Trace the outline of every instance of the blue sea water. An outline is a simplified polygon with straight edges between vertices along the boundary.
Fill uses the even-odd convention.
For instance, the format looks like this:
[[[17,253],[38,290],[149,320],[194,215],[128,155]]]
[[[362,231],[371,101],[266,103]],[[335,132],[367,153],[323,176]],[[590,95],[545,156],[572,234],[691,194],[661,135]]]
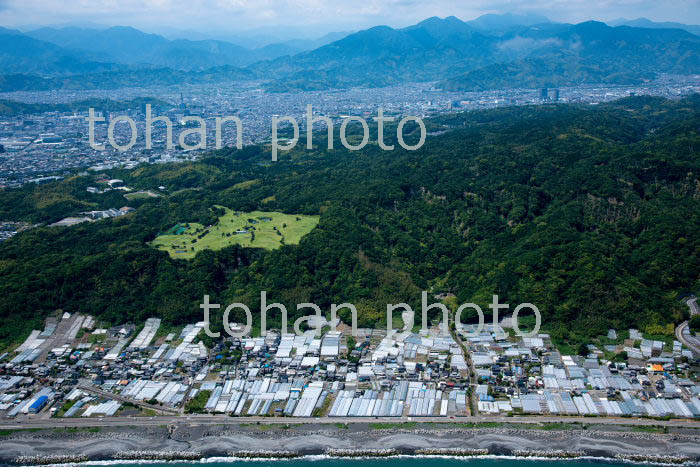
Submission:
[[[255,463],[254,467],[281,467],[280,462],[285,467],[533,467],[541,465],[548,467],[574,467],[611,466],[632,466],[636,464],[602,459],[551,460],[547,459],[517,459],[502,457],[476,458],[429,457],[405,456],[376,459],[337,459],[318,456],[307,458],[288,460],[253,460],[225,459],[221,458],[190,462],[141,462],[137,461],[121,462],[105,462],[80,464],[84,467],[100,466],[127,467],[141,466],[156,467],[170,467],[200,464],[210,467],[228,467],[245,463]]]

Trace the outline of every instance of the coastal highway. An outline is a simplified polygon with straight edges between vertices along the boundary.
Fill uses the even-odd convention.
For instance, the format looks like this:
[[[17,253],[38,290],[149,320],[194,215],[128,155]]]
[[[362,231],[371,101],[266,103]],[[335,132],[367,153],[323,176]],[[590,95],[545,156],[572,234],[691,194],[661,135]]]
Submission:
[[[691,335],[688,328],[688,321],[681,323],[676,329],[676,338],[686,346],[695,356],[700,356],[700,339],[697,338]]]
[[[700,356],[700,340],[692,335],[688,327],[690,322],[686,321],[678,326],[675,331],[676,339],[680,341],[684,345],[696,356]],[[686,303],[690,310],[691,317],[700,313],[700,308],[697,297],[692,297],[687,300]]]
[[[24,419],[20,421],[0,420],[0,429],[10,430],[40,428],[44,429],[64,428],[114,427],[135,425],[144,426],[177,425],[234,425],[258,423],[265,425],[277,424],[281,425],[294,424],[314,424],[319,425],[345,423],[349,424],[364,423],[378,423],[425,422],[440,423],[444,426],[454,423],[487,423],[522,424],[557,423],[571,423],[575,422],[587,424],[606,425],[663,426],[681,428],[700,428],[700,421],[684,419],[660,420],[636,418],[590,417],[524,416],[503,417],[499,416],[471,416],[450,418],[442,417],[345,417],[302,418],[288,417],[281,418],[259,417],[241,417],[235,418],[223,415],[184,415],[180,416],[73,418]]]
[[[698,304],[698,298],[696,297],[692,297],[685,302],[689,306],[691,314],[692,315],[700,314],[700,307]]]

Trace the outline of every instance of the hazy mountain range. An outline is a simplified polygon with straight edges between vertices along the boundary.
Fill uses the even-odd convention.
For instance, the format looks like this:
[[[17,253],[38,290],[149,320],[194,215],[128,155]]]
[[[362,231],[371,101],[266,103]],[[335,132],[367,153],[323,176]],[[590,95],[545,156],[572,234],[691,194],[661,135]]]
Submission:
[[[559,86],[586,83],[636,83],[653,77],[654,73],[692,74],[700,72],[700,37],[679,29],[632,28],[627,26],[611,27],[603,23],[591,21],[575,25],[546,23],[511,27],[504,34],[490,34],[454,17],[431,18],[409,28],[397,29],[381,26],[359,32],[315,50],[252,65],[250,69],[268,76],[282,75],[270,84],[272,90],[321,89],[331,87],[385,85],[408,81],[442,81],[441,87],[457,90],[550,85]]]
[[[700,35],[700,25],[690,25],[673,22],[655,22],[645,18],[640,18],[632,20],[622,18],[608,22],[612,26],[619,26],[623,25],[644,28],[665,28],[682,29],[696,35]]]
[[[251,49],[226,41],[210,39],[197,40],[179,39],[170,40],[160,35],[146,33],[130,27],[88,28],[71,26],[61,28],[45,27],[23,33],[17,30],[0,28],[0,64],[5,72],[16,73],[72,74],[95,71],[114,70],[138,67],[142,68],[165,67],[183,71],[200,70],[227,65],[241,67],[260,61],[297,53],[322,46],[343,37],[348,33],[331,33],[316,39],[301,39],[269,44],[265,46]]]
[[[258,78],[271,91],[311,90],[355,86],[380,86],[413,81],[437,81],[442,88],[455,90],[572,85],[586,83],[635,83],[654,78],[656,73],[700,74],[700,37],[689,32],[698,27],[669,23],[655,23],[642,19],[631,21],[619,20],[633,25],[610,26],[593,20],[575,25],[554,23],[540,15],[488,15],[466,22],[454,17],[427,19],[415,25],[397,29],[386,26],[379,26],[353,33],[332,33],[317,39],[289,40],[254,49],[215,39],[170,39],[128,27],[94,28],[71,27],[38,29],[27,32],[0,28],[0,65],[6,76],[0,76],[0,90],[71,88],[105,88],[186,82],[211,82]]]
[[[143,65],[162,66],[178,69],[195,70],[224,65],[244,66],[262,60],[278,57],[282,55],[299,53],[301,49],[289,44],[273,44],[257,49],[250,49],[224,41],[214,40],[191,40],[181,39],[169,40],[159,35],[145,33],[131,27],[114,27],[103,30],[70,27],[61,29],[44,28],[26,33],[28,37],[60,46],[71,54],[88,57],[97,60],[128,65]]]
[[[611,27],[599,22],[590,21],[576,25],[556,25],[523,29],[503,38],[506,39],[495,46],[501,50],[508,49],[515,60],[504,63],[495,63],[443,81],[440,87],[456,90],[472,90],[515,87],[526,88],[546,86],[569,86],[588,83],[635,84],[654,78],[655,73],[692,74],[700,72],[700,38],[680,29],[660,29],[634,28],[626,26]]]

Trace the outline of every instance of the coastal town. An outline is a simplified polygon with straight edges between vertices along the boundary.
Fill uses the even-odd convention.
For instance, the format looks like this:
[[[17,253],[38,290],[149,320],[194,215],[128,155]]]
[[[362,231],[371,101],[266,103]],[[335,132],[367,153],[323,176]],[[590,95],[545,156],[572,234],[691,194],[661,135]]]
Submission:
[[[455,467],[466,462],[479,467],[700,465],[700,0],[481,1],[197,0],[92,1],[0,0],[0,466],[230,466],[245,462],[300,467]]]
[[[212,339],[205,335],[203,321],[180,327],[167,326],[158,318],[149,318],[143,323],[104,327],[90,315],[59,313],[47,319],[43,329],[33,331],[22,344],[0,356],[0,418],[22,423],[76,418],[86,420],[130,416],[182,416],[204,414],[226,417],[323,418],[346,420],[354,418],[393,418],[397,420],[460,419],[521,415],[556,417],[576,417],[674,419],[700,418],[700,390],[697,340],[685,326],[676,339],[654,340],[637,330],[611,330],[596,341],[573,352],[557,348],[545,332],[533,337],[518,337],[508,317],[497,324],[485,324],[479,333],[475,323],[447,330],[436,322],[425,331],[360,329],[354,334],[341,320],[314,323],[323,333],[310,329],[299,335],[268,331],[265,336]],[[697,313],[697,298],[685,301],[691,314]]]

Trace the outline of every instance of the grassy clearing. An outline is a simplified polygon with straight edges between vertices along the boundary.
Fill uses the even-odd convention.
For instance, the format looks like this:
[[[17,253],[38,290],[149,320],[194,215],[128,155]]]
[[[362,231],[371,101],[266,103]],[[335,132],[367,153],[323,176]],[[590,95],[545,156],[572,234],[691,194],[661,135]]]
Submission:
[[[232,188],[236,190],[244,190],[261,183],[262,180],[258,179],[254,179],[235,184]]]
[[[258,422],[254,423],[243,423],[238,426],[260,431],[281,430],[287,430],[301,427],[304,424],[283,424],[273,423]]]
[[[185,406],[185,413],[189,414],[192,413],[204,413],[204,408],[212,392],[208,390],[200,390],[196,395],[196,396],[188,401]]]
[[[658,433],[662,434],[664,433],[668,433],[668,427],[660,426],[636,425],[629,425],[629,429],[634,432],[653,433]]]
[[[54,418],[58,418],[63,417],[68,410],[77,402],[77,399],[74,399],[74,400],[66,402],[53,416]]]
[[[67,427],[63,428],[54,428],[53,431],[59,433],[77,433],[84,432],[93,433],[97,433],[101,431],[101,427]]]
[[[30,433],[37,432],[42,430],[42,428],[19,428],[17,429],[4,429],[0,430],[0,437],[5,436],[10,436],[17,433]]]
[[[318,416],[316,417],[324,416],[328,413],[331,406],[332,398],[330,397],[326,397],[321,407],[317,409],[314,409],[313,414],[313,416]]]
[[[510,426],[509,424],[501,422],[429,422],[430,424],[438,426],[442,428],[468,428],[472,429],[477,428],[501,428]]]
[[[369,425],[371,429],[376,430],[401,429],[410,429],[414,428],[419,424],[416,422],[400,422],[392,423],[388,422],[384,423],[376,422],[378,423],[370,423]]]
[[[127,193],[123,196],[129,201],[146,199],[159,197],[159,195],[150,191],[138,191],[140,192],[135,192]]]
[[[575,423],[555,422],[549,422],[538,425],[530,427],[533,429],[549,431],[562,430],[566,431],[569,430],[580,430],[585,426],[580,424]]]
[[[508,428],[528,430],[541,430],[545,431],[562,430],[578,430],[585,429],[585,425],[580,424],[576,422],[569,423],[563,422],[548,422],[533,424],[527,423],[495,422],[497,421],[489,422],[427,422],[431,425],[446,428],[464,428],[481,429]]]
[[[217,250],[236,244],[246,247],[273,249],[277,248],[284,244],[297,244],[303,236],[312,230],[319,223],[319,216],[298,215],[275,212],[256,211],[250,212],[237,212],[224,207],[225,214],[218,219],[217,224],[207,227],[197,223],[183,223],[175,225],[154,240],[151,245],[169,253],[172,258],[191,259],[199,252],[206,249]]]

